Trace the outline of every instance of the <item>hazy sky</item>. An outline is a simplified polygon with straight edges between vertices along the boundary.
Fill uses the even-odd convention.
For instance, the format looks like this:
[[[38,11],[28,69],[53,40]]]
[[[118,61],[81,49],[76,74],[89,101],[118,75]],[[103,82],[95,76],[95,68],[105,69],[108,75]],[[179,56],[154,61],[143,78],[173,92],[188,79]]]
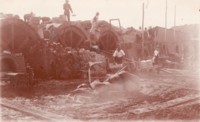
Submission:
[[[128,27],[133,26],[131,27],[138,28],[142,23],[142,3],[145,2],[145,21],[144,25],[148,27],[149,26],[160,26],[165,27],[165,4],[166,0],[69,0],[75,15],[77,16],[72,17],[72,21],[75,20],[91,20],[97,11],[100,12],[100,20],[104,20],[108,21],[113,18],[120,18],[122,27]],[[56,17],[63,13],[63,9],[62,7],[65,0],[0,0],[0,12],[7,13],[18,14],[22,18],[24,14],[29,13],[32,11],[38,16]],[[191,24],[200,23],[200,0],[168,0],[168,17],[167,26],[168,28],[174,26],[174,9],[176,4],[176,25]]]

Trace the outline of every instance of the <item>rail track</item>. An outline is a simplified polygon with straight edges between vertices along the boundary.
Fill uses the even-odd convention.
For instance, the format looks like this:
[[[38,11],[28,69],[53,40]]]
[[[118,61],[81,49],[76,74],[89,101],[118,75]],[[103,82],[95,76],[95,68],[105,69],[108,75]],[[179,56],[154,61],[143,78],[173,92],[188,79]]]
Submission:
[[[56,114],[44,111],[40,111],[40,110],[33,109],[24,105],[19,104],[11,101],[9,100],[3,99],[0,101],[0,105],[9,109],[11,109],[15,111],[17,111],[26,115],[32,116],[33,117],[39,120],[51,122],[56,122],[61,119],[68,120],[72,118],[63,117],[65,116],[56,115]]]
[[[200,90],[198,86],[196,85],[199,85],[198,80],[199,80],[199,76],[195,75],[191,75],[187,74],[188,75],[181,74],[177,75],[173,73],[166,73],[161,75],[159,75],[153,74],[155,75],[150,76],[150,78],[146,78],[145,79],[140,77],[141,81],[140,82],[153,84],[156,85],[160,85],[172,87],[176,87],[182,89],[191,90],[199,92]],[[183,81],[180,81],[176,82],[174,78],[173,81],[169,81],[173,79],[170,77],[172,77],[177,78],[183,78]],[[188,86],[188,83],[192,84],[188,81],[185,80],[190,80],[195,81],[192,83],[196,83],[192,85],[194,86]],[[148,79],[152,79],[151,78],[154,77],[154,80],[148,81]],[[167,82],[164,80],[162,79],[166,79],[167,77],[168,82]],[[182,84],[185,82],[187,84]]]
[[[181,97],[171,100],[169,100],[169,101],[154,105],[153,105],[146,107],[137,108],[132,110],[129,110],[129,113],[136,114],[142,114],[155,111],[160,110],[162,110],[168,108],[176,107],[182,105],[187,104],[191,102],[199,101],[200,99],[200,95],[186,95],[188,96]]]
[[[164,102],[158,103],[160,104],[151,105],[147,107],[142,107],[137,109],[131,110],[130,109],[129,113],[134,114],[143,114],[155,111],[162,110],[169,108],[173,108],[186,105],[191,103],[195,103],[200,104],[200,89],[198,87],[198,82],[197,83],[196,81],[198,81],[197,78],[195,77],[194,76],[192,80],[197,80],[195,81],[196,84],[196,85],[188,86],[188,80],[186,84],[182,84],[184,83],[179,81],[177,83],[176,80],[175,80],[171,82],[167,82],[163,80],[162,81],[163,77],[167,77],[169,78],[170,76],[173,77],[175,76],[176,78],[183,77],[191,79],[189,78],[196,75],[176,75],[171,73],[167,74],[158,76],[160,77],[158,81],[158,79],[151,81],[147,81],[147,79],[142,79],[142,77],[140,82],[141,82],[145,84],[156,85],[165,86],[169,88],[175,88],[177,90],[184,90],[191,91],[192,94],[187,95],[173,99]]]

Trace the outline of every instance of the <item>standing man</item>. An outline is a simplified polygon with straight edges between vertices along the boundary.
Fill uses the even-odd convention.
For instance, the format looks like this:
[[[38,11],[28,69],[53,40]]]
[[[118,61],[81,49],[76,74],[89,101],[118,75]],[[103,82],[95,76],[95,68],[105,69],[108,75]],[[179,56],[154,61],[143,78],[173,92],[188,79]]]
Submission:
[[[70,5],[68,0],[66,0],[66,1],[63,6],[65,18],[66,18],[67,15],[67,19],[69,23],[70,21],[70,12],[73,13],[73,11],[71,7],[71,5]]]
[[[99,18],[99,13],[98,11],[92,20],[92,26],[90,32],[91,34],[95,35],[95,33],[97,26]]]
[[[159,52],[159,46],[157,45],[156,49],[154,51],[153,61],[153,65],[154,65],[158,64]]]

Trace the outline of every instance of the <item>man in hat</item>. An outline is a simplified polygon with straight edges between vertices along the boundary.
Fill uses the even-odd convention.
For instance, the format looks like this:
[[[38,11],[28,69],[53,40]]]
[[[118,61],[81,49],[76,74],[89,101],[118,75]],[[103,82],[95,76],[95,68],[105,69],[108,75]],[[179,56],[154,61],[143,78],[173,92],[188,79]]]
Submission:
[[[73,11],[71,7],[71,5],[70,5],[68,0],[66,0],[66,1],[63,5],[64,12],[65,18],[67,15],[67,19],[69,23],[70,21],[70,12],[73,13]]]

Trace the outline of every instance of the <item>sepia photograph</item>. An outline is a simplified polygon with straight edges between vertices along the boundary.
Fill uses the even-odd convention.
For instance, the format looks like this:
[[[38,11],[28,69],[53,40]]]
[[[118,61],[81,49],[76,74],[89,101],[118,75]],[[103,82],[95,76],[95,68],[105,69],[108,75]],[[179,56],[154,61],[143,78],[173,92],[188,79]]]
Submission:
[[[0,121],[3,122],[111,122],[158,122],[168,121],[195,122],[200,121],[200,46],[200,0],[0,0]]]

